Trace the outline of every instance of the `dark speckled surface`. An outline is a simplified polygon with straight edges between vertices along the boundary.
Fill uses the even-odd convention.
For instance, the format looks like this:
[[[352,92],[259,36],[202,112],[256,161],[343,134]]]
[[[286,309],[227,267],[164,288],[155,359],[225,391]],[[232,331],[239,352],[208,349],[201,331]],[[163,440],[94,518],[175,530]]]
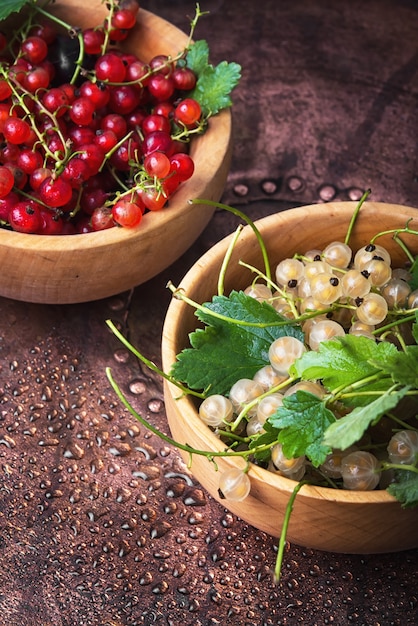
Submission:
[[[234,218],[218,211],[199,240],[180,260],[160,276],[128,293],[92,304],[47,306],[0,300],[0,626],[133,626],[137,625],[186,626],[290,626],[297,625],[416,626],[418,622],[417,551],[380,555],[338,555],[287,545],[281,583],[274,587],[271,576],[277,542],[236,518],[211,499],[189,473],[175,450],[145,432],[118,404],[104,373],[108,365],[137,409],[162,429],[167,430],[160,380],[137,364],[108,331],[104,321],[111,317],[146,355],[159,364],[161,329],[169,299],[166,280],[178,281],[200,254],[234,228]],[[242,81],[234,96],[234,155],[223,200],[245,209],[253,218],[298,205],[331,200],[357,199],[364,189],[371,188],[373,200],[418,206],[417,132],[418,128],[418,2],[390,0],[344,1],[202,0],[201,7],[211,11],[198,26],[196,37],[208,40],[214,63],[226,58],[242,64]],[[188,15],[194,14],[194,1],[144,0],[142,5],[188,30]]]

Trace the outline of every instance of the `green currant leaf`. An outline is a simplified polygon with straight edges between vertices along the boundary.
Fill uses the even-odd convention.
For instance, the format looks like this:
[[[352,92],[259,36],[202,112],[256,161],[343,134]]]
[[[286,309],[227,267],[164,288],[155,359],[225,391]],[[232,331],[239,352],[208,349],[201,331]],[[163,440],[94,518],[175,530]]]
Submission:
[[[271,446],[278,442],[278,438],[279,430],[273,427],[267,419],[263,427],[265,432],[264,432],[251,441],[250,446],[251,449],[257,448],[263,446],[269,446],[269,448],[265,450],[260,451],[254,450],[254,458],[259,461],[268,462],[271,456]]]
[[[32,0],[2,0],[0,7],[0,21],[4,20],[10,15],[15,12],[19,12],[25,4],[29,4],[29,3],[33,4]]]
[[[416,388],[418,387],[418,345],[413,345],[411,346],[407,346],[404,351],[396,351],[396,353],[389,356],[385,361],[381,363],[381,367],[382,371],[391,376],[393,381],[405,385],[409,385]]]
[[[410,284],[412,290],[418,289],[418,256],[416,256],[414,261],[410,269],[410,272],[412,277],[410,281],[409,282],[409,286]]]
[[[398,391],[388,392],[378,397],[373,401],[364,406],[354,408],[350,413],[339,419],[330,425],[325,432],[323,442],[332,448],[344,450],[355,443],[358,442],[371,424],[375,424],[385,413],[396,407],[399,402],[407,393],[408,386]]]
[[[389,342],[376,343],[372,340],[363,336],[345,335],[345,336],[322,342],[319,347],[318,351],[307,351],[297,360],[292,368],[292,372],[302,379],[317,380],[322,380],[323,385],[332,392],[336,390],[352,391],[356,389],[363,392],[344,397],[341,393],[339,400],[349,406],[361,406],[369,403],[370,397],[365,392],[385,391],[393,385],[391,378],[377,375],[382,374],[382,364],[392,356],[398,353],[397,348]]]
[[[241,378],[252,378],[257,371],[269,363],[268,350],[272,342],[280,336],[291,335],[303,340],[303,333],[278,314],[272,306],[265,302],[261,303],[242,292],[233,291],[229,296],[215,296],[212,301],[203,305],[207,309],[223,316],[228,319],[220,319],[207,312],[199,310],[195,313],[199,319],[206,324],[206,328],[193,331],[189,337],[192,348],[186,348],[178,356],[178,360],[173,364],[171,375],[192,389],[199,390],[207,390],[211,393],[227,394],[234,383]],[[253,326],[231,323],[231,319],[260,324]]]
[[[335,422],[335,417],[320,398],[306,391],[299,390],[283,399],[283,406],[279,407],[273,415],[266,420],[275,428],[280,430],[278,438],[283,447],[283,451],[286,457],[291,458],[305,455],[316,468],[323,463],[327,455],[331,453],[331,447],[323,442],[324,433],[331,424]]]
[[[396,475],[396,482],[392,483],[387,487],[387,491],[399,501],[400,501],[403,508],[412,508],[418,505],[418,474],[414,472],[397,470]]]
[[[185,59],[186,63],[186,66],[190,68],[198,77],[209,64],[209,46],[205,40],[198,40],[193,43],[189,48]]]
[[[230,95],[232,91],[239,82],[241,75],[241,67],[238,63],[223,61],[215,67],[206,61],[204,62],[203,46],[199,46],[202,50],[197,51],[193,57],[189,60],[189,53],[186,58],[187,64],[191,63],[190,67],[195,70],[198,77],[196,87],[189,93],[190,97],[196,99],[201,106],[203,115],[208,116],[214,115],[223,109],[232,106],[232,101]]]

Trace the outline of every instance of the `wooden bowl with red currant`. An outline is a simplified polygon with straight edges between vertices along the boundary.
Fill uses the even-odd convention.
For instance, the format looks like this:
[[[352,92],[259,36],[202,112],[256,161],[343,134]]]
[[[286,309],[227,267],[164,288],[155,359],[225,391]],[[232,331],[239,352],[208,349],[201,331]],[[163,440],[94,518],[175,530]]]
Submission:
[[[170,430],[193,474],[214,498],[242,519],[265,532],[309,548],[346,553],[376,553],[418,548],[418,264],[418,209],[368,201],[366,194],[361,203],[337,202],[287,210],[258,221],[218,243],[191,268],[178,287],[171,285],[173,296],[163,330],[162,354],[165,377],[165,401]]]
[[[58,0],[49,4],[28,2],[20,11],[0,8],[0,72],[0,261],[2,268],[0,295],[19,300],[43,303],[72,303],[101,299],[129,289],[152,278],[180,257],[206,227],[215,208],[204,203],[192,205],[190,199],[218,200],[226,182],[231,157],[231,92],[240,77],[240,66],[223,61],[219,70],[210,64],[208,43],[192,39],[201,14],[198,5],[188,34],[138,6],[137,0],[112,0],[108,1]]]

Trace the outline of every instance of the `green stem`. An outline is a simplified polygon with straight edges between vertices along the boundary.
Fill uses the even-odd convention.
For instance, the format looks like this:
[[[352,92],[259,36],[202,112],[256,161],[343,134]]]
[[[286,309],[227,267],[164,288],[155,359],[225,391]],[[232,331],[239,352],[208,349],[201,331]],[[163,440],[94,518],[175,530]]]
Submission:
[[[238,324],[236,325],[261,328],[265,328],[279,326],[283,326],[291,324],[293,320],[283,320],[281,319],[276,322],[271,321],[267,323],[253,322],[228,317],[198,303],[187,296],[169,280],[166,286],[172,292],[174,297],[188,304],[197,310],[228,323]]]
[[[371,189],[367,189],[359,201],[353,214],[350,221],[345,238],[344,243],[348,245],[354,226],[361,208],[364,203],[368,197],[371,193]]]
[[[165,379],[179,388],[184,394],[193,395],[201,399],[205,398],[204,394],[196,392],[182,385],[175,379],[163,371],[138,351],[123,335],[116,327],[111,320],[106,320],[106,323],[114,334],[129,351],[147,366],[150,370],[155,372]]]
[[[231,257],[232,253],[243,227],[242,225],[239,225],[233,237],[232,238],[227,251],[223,259],[222,265],[219,273],[218,280],[218,285],[217,292],[220,297],[224,294],[224,280],[227,267]]]
[[[300,481],[295,487],[290,497],[286,507],[284,519],[279,541],[278,548],[278,554],[277,554],[274,572],[274,581],[277,585],[280,580],[283,559],[286,540],[287,532],[289,524],[292,511],[297,494],[304,485],[309,484],[308,481]]]
[[[418,467],[414,465],[406,464],[382,463],[382,469],[387,470],[391,469],[395,469],[413,472],[418,474]]]
[[[166,435],[137,412],[127,399],[114,379],[111,372],[111,367],[106,367],[106,375],[114,391],[121,402],[133,417],[134,417],[148,430],[167,443],[182,451],[186,452],[192,456],[194,455],[205,456],[209,461],[216,457],[240,457],[245,459],[255,453],[264,451],[270,449],[276,442],[271,443],[255,447],[251,449],[239,451],[232,451],[228,449],[223,451],[213,451],[196,449],[187,444],[183,444]]]
[[[235,215],[244,221],[248,225],[251,227],[258,241],[261,251],[265,268],[265,273],[269,280],[271,280],[271,270],[268,255],[265,244],[259,231],[255,224],[249,217],[239,210],[231,206],[216,201],[201,199],[193,199],[188,201],[192,204],[203,204],[225,210]]]

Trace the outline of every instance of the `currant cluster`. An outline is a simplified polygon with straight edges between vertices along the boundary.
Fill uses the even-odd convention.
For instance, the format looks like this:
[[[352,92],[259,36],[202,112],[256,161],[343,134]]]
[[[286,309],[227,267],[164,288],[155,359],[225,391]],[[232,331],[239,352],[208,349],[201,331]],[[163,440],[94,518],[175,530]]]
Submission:
[[[44,10],[34,15],[13,35],[0,34],[0,225],[24,233],[49,234],[85,233],[117,226],[135,227],[140,223],[144,212],[161,210],[181,183],[189,179],[194,172],[194,163],[189,154],[189,143],[193,135],[204,131],[206,122],[197,101],[187,96],[196,84],[196,75],[184,62],[184,53],[173,59],[165,55],[157,55],[147,64],[133,54],[123,53],[118,45],[135,25],[139,7],[136,0],[112,0],[107,3],[109,14],[103,23],[76,33],[68,25],[68,33],[62,34],[53,17]]]
[[[233,385],[226,396],[215,394],[204,399],[199,408],[200,419],[215,431],[227,445],[238,446],[255,439],[265,432],[264,424],[283,403],[283,399],[301,389],[323,399],[327,392],[320,381],[293,380],[289,372],[293,364],[308,350],[317,350],[322,342],[348,333],[365,336],[375,341],[403,341],[400,331],[409,332],[402,326],[400,313],[404,310],[411,311],[418,309],[418,290],[410,287],[411,274],[405,269],[393,269],[390,254],[382,245],[370,244],[354,252],[349,245],[336,240],[322,250],[316,249],[285,259],[278,264],[275,271],[275,282],[268,285],[256,281],[245,289],[246,295],[271,304],[283,317],[298,321],[304,333],[304,341],[292,336],[283,336],[273,341],[269,349],[269,363],[257,372],[252,379],[242,378]],[[331,479],[346,489],[363,491],[386,487],[390,477],[381,468],[382,458],[358,446],[332,452],[318,469],[313,469],[305,457],[287,458],[279,442],[271,446],[267,469],[299,482],[309,472],[309,480]],[[418,432],[412,428],[401,430],[389,436],[385,457],[388,462],[396,464],[414,464],[418,454]],[[249,481],[245,470],[233,475],[229,469],[222,478],[222,494],[231,499],[245,499]],[[394,319],[399,321],[393,329],[390,323]]]

